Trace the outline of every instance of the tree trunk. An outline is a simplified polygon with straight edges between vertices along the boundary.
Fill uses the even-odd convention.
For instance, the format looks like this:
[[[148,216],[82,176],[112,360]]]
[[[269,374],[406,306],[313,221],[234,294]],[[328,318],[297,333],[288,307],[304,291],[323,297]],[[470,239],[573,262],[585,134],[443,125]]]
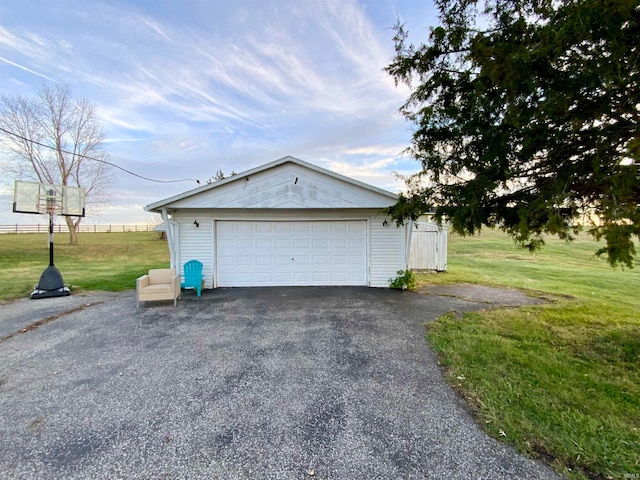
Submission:
[[[78,245],[78,228],[81,220],[81,216],[77,218],[76,222],[73,221],[73,217],[65,216],[65,220],[68,227],[69,233],[69,241],[70,245]]]

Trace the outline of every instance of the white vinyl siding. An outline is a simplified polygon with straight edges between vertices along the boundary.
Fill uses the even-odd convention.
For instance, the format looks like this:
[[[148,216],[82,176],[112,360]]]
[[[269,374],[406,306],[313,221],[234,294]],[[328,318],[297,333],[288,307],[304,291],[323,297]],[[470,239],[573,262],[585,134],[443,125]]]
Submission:
[[[180,219],[178,223],[178,242],[179,246],[178,251],[177,266],[180,274],[183,274],[184,264],[190,260],[197,260],[203,263],[203,273],[205,281],[205,288],[213,288],[213,267],[214,263],[213,254],[213,223],[210,216],[194,216]],[[197,219],[199,225],[197,228],[193,222]]]
[[[404,228],[396,226],[395,222],[388,220],[386,226],[383,225],[385,218],[380,216],[371,218],[370,226],[370,286],[375,287],[388,287],[390,279],[397,277],[397,271],[405,269],[405,241]]]

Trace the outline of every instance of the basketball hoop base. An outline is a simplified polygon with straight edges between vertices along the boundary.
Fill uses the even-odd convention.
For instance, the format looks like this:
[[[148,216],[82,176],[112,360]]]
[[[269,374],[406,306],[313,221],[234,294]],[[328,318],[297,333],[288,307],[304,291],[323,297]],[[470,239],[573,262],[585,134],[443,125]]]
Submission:
[[[45,269],[40,278],[39,283],[29,297],[32,299],[48,298],[64,296],[69,296],[71,292],[69,288],[65,287],[63,281],[62,276],[56,267],[51,265]]]

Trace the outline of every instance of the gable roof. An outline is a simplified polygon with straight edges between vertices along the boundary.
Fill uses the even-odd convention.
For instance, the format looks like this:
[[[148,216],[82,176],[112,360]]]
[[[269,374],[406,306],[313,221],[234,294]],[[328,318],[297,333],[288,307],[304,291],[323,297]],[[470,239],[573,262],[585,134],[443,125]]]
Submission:
[[[398,195],[322,168],[291,156],[287,156],[274,161],[213,183],[202,186],[145,206],[146,211],[159,212],[165,208],[171,211],[184,208],[210,209],[215,208],[383,208],[391,205],[397,201]]]

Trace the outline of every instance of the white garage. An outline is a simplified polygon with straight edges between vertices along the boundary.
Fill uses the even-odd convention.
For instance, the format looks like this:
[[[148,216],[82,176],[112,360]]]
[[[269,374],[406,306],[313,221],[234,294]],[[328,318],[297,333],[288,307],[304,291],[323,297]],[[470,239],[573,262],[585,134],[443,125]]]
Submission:
[[[162,214],[166,224],[172,266],[181,269],[188,260],[196,259],[204,263],[205,287],[308,286],[363,286],[386,287],[399,270],[406,269],[409,237],[406,227],[398,227],[383,213],[383,209],[395,203],[396,195],[291,157],[286,157],[276,161],[222,180],[149,205],[144,209]]]

